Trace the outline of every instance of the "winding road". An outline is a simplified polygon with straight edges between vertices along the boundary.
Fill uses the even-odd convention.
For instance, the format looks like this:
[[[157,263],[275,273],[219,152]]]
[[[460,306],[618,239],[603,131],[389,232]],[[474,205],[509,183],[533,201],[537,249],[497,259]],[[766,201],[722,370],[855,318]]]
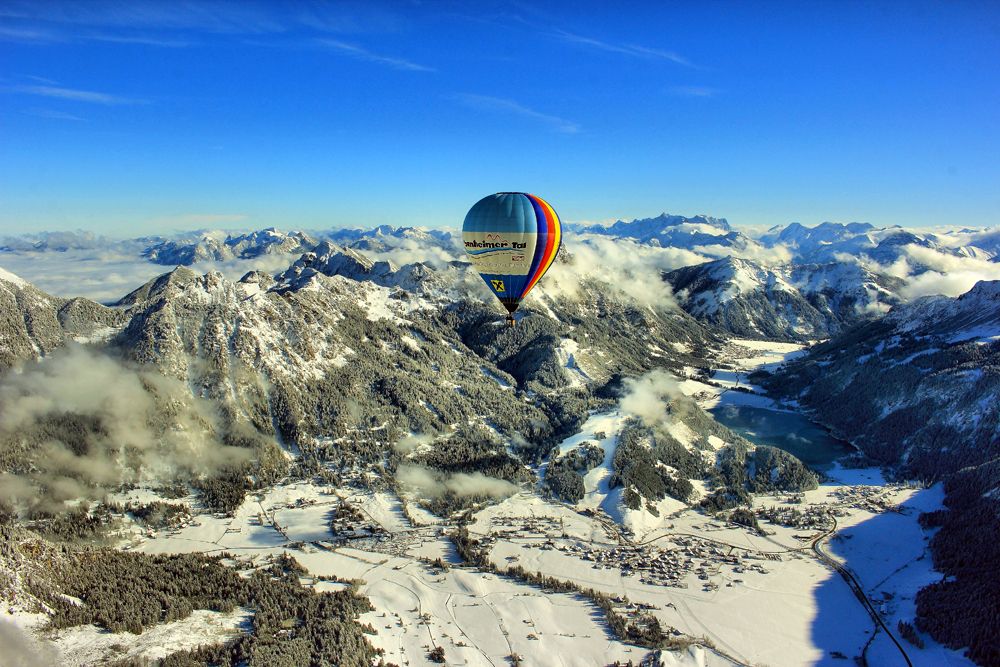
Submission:
[[[897,647],[907,667],[913,667],[912,663],[903,646],[892,633],[866,595],[860,583],[848,569],[825,552],[822,548],[823,542],[836,532],[838,525],[835,517],[831,517],[834,523],[830,530],[814,539],[811,546],[818,559],[840,574],[867,610],[872,618],[877,623],[876,632],[880,627]],[[862,658],[866,662],[863,651]],[[870,641],[865,650],[871,645]]]

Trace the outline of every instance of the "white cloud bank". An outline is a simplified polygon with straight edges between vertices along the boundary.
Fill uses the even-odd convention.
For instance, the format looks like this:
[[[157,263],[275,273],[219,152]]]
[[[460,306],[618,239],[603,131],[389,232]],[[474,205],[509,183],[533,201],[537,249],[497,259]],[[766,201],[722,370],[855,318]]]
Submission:
[[[864,257],[859,261],[872,270],[903,279],[907,282],[900,291],[900,296],[907,300],[930,295],[958,296],[966,292],[981,280],[1000,280],[1000,264],[981,257],[958,256],[913,244],[901,246],[902,255],[892,264],[880,264]],[[858,261],[855,257],[843,256],[840,261]]]
[[[73,345],[44,360],[0,376],[0,453],[12,460],[30,459],[32,464],[16,474],[0,474],[0,498],[19,506],[37,506],[56,510],[64,502],[102,497],[107,488],[126,482],[160,482],[182,477],[197,477],[248,459],[249,450],[222,445],[217,438],[217,415],[208,402],[193,397],[185,384],[150,371],[130,368],[110,357]]]
[[[485,496],[495,498],[507,497],[517,492],[518,487],[510,482],[501,479],[490,477],[478,472],[472,473],[457,473],[450,475],[416,464],[402,464],[397,469],[396,479],[405,487],[424,498],[436,498],[451,493],[461,497],[474,496]]]
[[[613,239],[598,235],[566,235],[563,247],[568,256],[555,262],[536,289],[544,293],[576,299],[583,298],[592,290],[609,290],[626,295],[641,305],[664,308],[676,307],[669,284],[662,279],[662,272],[693,264],[699,264],[709,260],[702,255],[685,249],[668,247],[663,248],[646,245],[623,239]]]
[[[672,401],[677,398],[683,396],[676,377],[662,369],[654,369],[637,378],[628,378],[624,381],[625,393],[620,401],[620,408],[623,413],[640,418],[647,426],[653,426],[662,422],[666,419]]]

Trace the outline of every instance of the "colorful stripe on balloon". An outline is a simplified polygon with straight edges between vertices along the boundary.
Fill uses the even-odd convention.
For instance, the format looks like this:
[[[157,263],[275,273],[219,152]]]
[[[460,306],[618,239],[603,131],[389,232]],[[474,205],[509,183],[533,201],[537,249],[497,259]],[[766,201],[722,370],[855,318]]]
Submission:
[[[538,220],[539,235],[534,261],[525,287],[521,295],[521,299],[527,294],[547,271],[550,267],[561,246],[561,223],[553,208],[544,200],[537,196],[528,194],[527,196],[535,209]]]

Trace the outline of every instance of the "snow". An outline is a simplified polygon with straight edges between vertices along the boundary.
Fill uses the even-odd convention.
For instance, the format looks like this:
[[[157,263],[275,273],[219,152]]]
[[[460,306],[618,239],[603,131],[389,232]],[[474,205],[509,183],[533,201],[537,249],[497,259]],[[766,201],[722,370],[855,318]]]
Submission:
[[[673,501],[662,505],[659,519],[646,512],[640,521],[629,522],[638,543],[668,548],[673,541],[691,536],[714,543],[745,550],[744,563],[762,563],[767,573],[746,570],[736,574],[728,564],[710,568],[709,580],[718,584],[714,590],[706,589],[693,571],[687,574],[681,587],[642,583],[640,576],[578,558],[569,551],[574,545],[608,549],[618,547],[617,539],[603,529],[600,514],[595,522],[563,505],[547,502],[527,494],[520,494],[478,513],[469,528],[474,534],[483,535],[498,523],[507,531],[511,520],[521,516],[535,523],[548,517],[555,529],[533,537],[529,531],[515,533],[516,538],[496,541],[490,558],[501,567],[513,561],[529,571],[536,571],[614,595],[627,595],[630,599],[654,605],[653,612],[661,622],[689,635],[707,637],[718,647],[744,664],[767,664],[776,667],[808,664],[839,665],[832,652],[838,651],[850,657],[858,655],[870,637],[872,622],[843,579],[814,557],[806,544],[795,537],[804,530],[765,524],[771,535],[764,538],[741,528],[710,519]],[[878,469],[852,470],[834,469],[837,479],[805,494],[805,503],[838,503],[836,494],[854,487],[887,493],[890,502],[910,503],[920,492],[902,487],[886,487]],[[892,512],[874,513],[846,505],[840,522],[847,529],[899,516]],[[917,666],[969,664],[953,652],[923,654],[915,650],[909,653]],[[869,664],[894,664],[895,655],[881,654],[878,641],[869,654]],[[866,544],[857,537],[845,542],[862,548],[865,553],[881,554],[887,545]],[[887,563],[878,563],[881,572],[894,570],[895,560],[913,557],[904,553],[892,553]],[[757,506],[779,505],[782,497],[758,497]],[[916,513],[902,518],[915,525]],[[640,513],[629,513],[625,520],[638,519]],[[918,550],[924,542],[916,539]]]
[[[493,380],[504,390],[511,390],[515,388],[510,383],[500,376],[485,367],[480,366],[480,370],[485,376]]]
[[[298,539],[320,538],[290,552],[313,575],[328,575],[361,580],[360,591],[373,602],[374,610],[361,616],[361,623],[371,623],[379,634],[369,637],[373,644],[385,650],[385,660],[399,664],[424,665],[430,644],[443,646],[450,663],[487,666],[504,664],[514,651],[527,658],[525,664],[589,666],[641,658],[646,651],[622,643],[610,637],[593,605],[574,595],[551,594],[495,575],[455,567],[443,572],[416,559],[421,558],[454,560],[453,549],[436,527],[409,526],[397,498],[389,494],[354,493],[301,482],[277,487],[245,502],[231,519],[205,517],[203,526],[187,528],[143,542],[141,549],[148,552],[217,551],[223,548],[238,557],[261,558],[287,550]],[[342,494],[369,517],[411,545],[400,555],[369,550],[379,546],[377,541],[364,541],[365,548],[331,545],[323,516]],[[725,665],[730,663],[695,646],[688,651],[664,656],[667,665]],[[290,539],[286,540],[271,526],[255,526],[254,518],[261,513],[274,516]],[[541,500],[523,493],[525,505],[538,506]],[[217,542],[206,541],[207,534],[218,536],[220,527],[224,531]]]
[[[74,336],[73,340],[82,344],[90,344],[104,342],[117,333],[120,329],[112,327],[99,327],[91,332],[89,335]]]
[[[230,613],[197,610],[184,619],[154,626],[147,629],[138,636],[114,634],[92,625],[74,627],[54,633],[53,642],[61,654],[61,664],[70,667],[96,664],[111,656],[115,659],[156,660],[180,650],[224,641],[248,628],[251,616],[250,610],[239,608]]]
[[[577,342],[569,338],[563,338],[555,351],[556,356],[560,365],[566,370],[565,375],[572,387],[582,386],[590,381],[590,377],[578,365],[576,356],[579,350],[579,346]]]
[[[350,357],[357,353],[351,348],[345,346],[339,354],[331,359],[330,360],[331,365],[338,368],[342,368],[349,363],[349,357]]]
[[[579,447],[584,442],[596,442],[606,452],[603,462],[587,472],[583,479],[585,492],[584,498],[578,503],[578,507],[603,511],[620,523],[622,519],[622,509],[620,499],[622,489],[610,489],[610,482],[612,475],[612,463],[617,443],[617,437],[626,416],[619,411],[600,413],[591,415],[577,434],[566,439],[559,445],[559,457]],[[605,437],[598,439],[596,435],[603,433]]]
[[[591,414],[578,433],[559,444],[560,456],[596,439],[605,451],[605,460],[585,477],[585,498],[574,508],[524,491],[474,513],[468,527],[473,536],[500,535],[489,555],[501,567],[512,564],[655,606],[651,611],[664,624],[693,637],[704,636],[741,663],[789,667],[805,664],[839,665],[831,651],[857,656],[870,637],[872,622],[842,578],[817,559],[800,536],[819,532],[764,523],[767,537],[701,514],[670,498],[656,504],[659,516],[622,507],[619,490],[607,487],[617,434],[625,417],[619,412]],[[360,491],[300,481],[273,487],[248,498],[232,517],[201,514],[190,526],[135,540],[138,549],[152,553],[229,551],[237,557],[261,559],[288,551],[312,574],[361,579],[360,591],[370,598],[375,609],[360,618],[378,631],[370,640],[386,652],[385,659],[398,664],[425,665],[429,645],[442,645],[450,664],[501,665],[512,651],[524,656],[526,665],[570,665],[586,667],[642,658],[644,651],[610,638],[599,613],[582,597],[546,593],[506,578],[461,567],[440,570],[427,564],[429,560],[455,561],[454,549],[442,531],[451,529],[412,503],[406,509],[393,493]],[[843,511],[838,520],[841,537],[827,541],[827,551],[854,571],[874,599],[886,591],[895,595],[886,608],[888,625],[913,617],[912,597],[918,587],[941,576],[932,572],[923,533],[916,522],[917,513],[941,506],[941,487],[924,490],[889,485],[878,470],[832,467],[829,481],[803,495],[803,504],[834,504]],[[691,569],[678,587],[641,582],[641,576],[579,558],[567,547],[609,549],[621,546],[615,524],[630,530],[635,544],[665,550],[680,548],[677,541],[694,539],[723,555],[738,549],[746,564],[761,563],[765,571],[737,571],[721,560],[709,566],[707,583]],[[393,537],[388,543],[372,537],[337,544],[326,526],[331,508],[345,499]],[[245,616],[227,620],[204,613],[193,618],[188,631],[218,637],[238,629]],[[931,643],[927,650],[909,652],[918,667],[969,665],[958,654]],[[128,649],[161,656],[183,626],[170,624],[159,635],[143,634]],[[668,665],[727,665],[727,659],[695,646],[690,651],[664,656]],[[888,506],[899,504],[903,512],[875,511],[846,503],[837,495],[848,492],[884,494]],[[894,664],[895,657],[877,640],[868,652],[869,664]],[[64,640],[87,647],[104,640],[88,628]],[[554,529],[541,532],[508,527],[548,519]],[[781,495],[755,497],[756,507],[782,505]],[[147,498],[150,493],[136,488],[128,497]],[[306,583],[322,590],[327,584],[306,579]]]
[[[12,664],[37,665],[57,664],[66,667],[80,667],[121,660],[151,661],[161,659],[176,651],[225,641],[249,629],[252,613],[250,609],[239,608],[227,613],[196,609],[187,618],[154,626],[137,635],[126,633],[112,633],[93,625],[84,625],[53,631],[47,629],[48,617],[44,615],[4,610],[0,611],[0,625],[11,624],[19,630],[22,647],[29,649],[37,660],[29,662]],[[7,637],[7,630],[1,636]]]
[[[0,267],[0,281],[2,281],[10,283],[17,287],[24,287],[30,284],[16,275]]]
[[[980,342],[990,342],[1000,340],[1000,324],[992,323],[974,327],[957,332],[947,339],[947,343],[954,343],[971,341]]]
[[[390,290],[370,282],[359,282],[351,281],[353,287],[360,291],[364,291],[362,306],[365,310],[367,318],[371,321],[377,321],[381,319],[387,319],[399,324],[410,324],[410,322],[399,317],[390,306]],[[346,281],[350,279],[337,276],[336,278]]]
[[[746,377],[757,369],[772,371],[782,364],[806,353],[806,346],[801,344],[756,340],[732,339],[720,352],[719,364],[732,367],[728,369],[718,369],[713,372],[711,384],[694,379],[695,369],[686,367],[685,372],[689,375],[679,383],[681,392],[696,399],[702,408],[708,409],[723,405],[731,405],[777,409],[785,409],[763,393],[761,388],[748,382]],[[749,391],[732,391],[738,387]]]
[[[738,339],[731,339],[729,343],[751,350],[757,354],[738,357],[733,361],[743,369],[759,369],[771,371],[778,366],[791,360],[806,355],[806,346],[801,344],[770,341]]]
[[[843,521],[845,525],[829,543],[827,552],[847,567],[861,583],[869,599],[883,602],[876,604],[887,626],[894,631],[899,621],[913,622],[916,614],[915,595],[919,589],[941,579],[941,573],[934,571],[929,546],[930,533],[922,529],[917,521],[920,513],[943,508],[944,491],[940,483],[928,489],[911,489],[900,492],[899,512],[886,512],[876,515],[861,511]],[[946,649],[922,632],[925,648],[920,650],[903,643],[915,665],[938,665],[970,667],[974,664],[956,651]],[[883,635],[883,640],[874,644],[868,655],[871,664],[881,664],[899,660],[898,651]],[[837,476],[844,477],[842,469]]]

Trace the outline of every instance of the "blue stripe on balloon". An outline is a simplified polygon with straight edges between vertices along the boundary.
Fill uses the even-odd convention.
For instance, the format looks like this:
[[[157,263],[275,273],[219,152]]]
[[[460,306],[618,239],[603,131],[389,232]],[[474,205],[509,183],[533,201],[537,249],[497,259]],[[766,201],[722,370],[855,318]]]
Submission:
[[[530,203],[532,207],[535,219],[535,228],[537,232],[535,248],[531,265],[518,295],[519,298],[523,296],[524,290],[527,286],[529,280],[534,274],[542,260],[547,242],[548,238],[548,231],[544,212],[539,205],[532,198],[524,196]]]

